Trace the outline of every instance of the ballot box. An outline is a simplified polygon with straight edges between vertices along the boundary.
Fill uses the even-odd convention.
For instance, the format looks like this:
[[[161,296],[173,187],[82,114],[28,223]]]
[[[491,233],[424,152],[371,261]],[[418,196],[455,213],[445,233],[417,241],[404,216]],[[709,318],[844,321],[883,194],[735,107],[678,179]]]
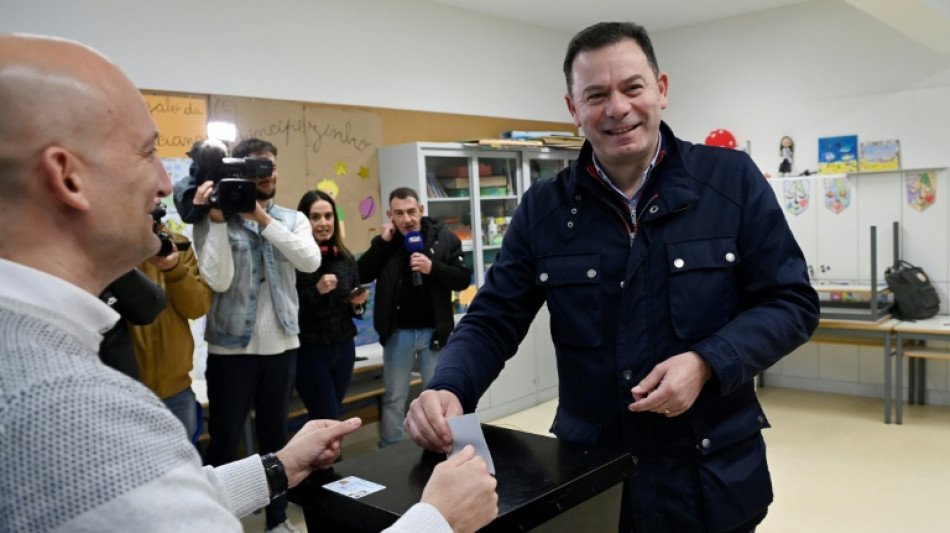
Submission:
[[[550,532],[615,531],[618,523],[623,481],[633,467],[630,454],[619,449],[581,446],[557,439],[489,425],[481,425],[495,465],[500,515],[483,532],[512,532],[525,531]],[[425,451],[409,440],[402,443],[339,462],[330,470],[316,472],[289,493],[289,500],[302,506],[308,529],[312,531],[357,532],[378,532],[389,526],[418,501],[435,465],[445,459],[445,455]],[[340,480],[346,480],[346,487],[369,487],[365,491],[358,488],[349,496],[324,488],[328,483],[340,487]]]

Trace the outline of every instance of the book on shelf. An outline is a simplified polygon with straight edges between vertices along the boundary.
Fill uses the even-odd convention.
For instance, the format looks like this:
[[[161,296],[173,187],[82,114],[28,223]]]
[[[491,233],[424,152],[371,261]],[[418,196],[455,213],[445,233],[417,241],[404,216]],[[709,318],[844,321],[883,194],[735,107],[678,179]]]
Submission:
[[[436,176],[440,178],[469,178],[469,167],[467,163],[463,164],[449,164],[440,166],[435,173]],[[491,174],[491,166],[485,162],[478,165],[478,174]]]
[[[508,190],[507,186],[493,186],[489,187],[480,187],[479,190],[481,196],[504,196],[508,195]]]
[[[573,132],[563,131],[524,131],[510,130],[501,133],[501,137],[505,139],[514,139],[519,140],[532,139],[536,139],[553,136],[566,136],[568,137],[573,136]]]
[[[507,187],[508,183],[508,176],[504,175],[491,175],[487,176],[479,176],[478,182],[480,187]]]
[[[574,148],[579,148],[583,146],[586,137],[578,136],[545,136],[540,139],[545,146],[567,147]]]
[[[505,139],[496,139],[488,138],[486,139],[474,139],[462,141],[460,142],[476,144],[482,146],[492,146],[496,147],[507,146],[543,146],[543,142],[539,140],[527,140]]]
[[[465,189],[469,188],[469,178],[465,177],[458,177],[456,178],[440,178],[440,182],[445,188],[458,189]]]
[[[444,198],[447,196],[445,188],[442,185],[439,180],[431,170],[426,173],[426,182],[427,192],[430,198]]]

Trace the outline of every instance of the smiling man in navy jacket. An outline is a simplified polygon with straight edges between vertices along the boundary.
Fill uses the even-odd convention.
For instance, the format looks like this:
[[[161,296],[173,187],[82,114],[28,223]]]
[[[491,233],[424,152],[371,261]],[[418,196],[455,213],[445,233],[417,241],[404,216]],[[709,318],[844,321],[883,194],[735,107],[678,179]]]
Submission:
[[[679,141],[660,117],[667,104],[669,77],[659,70],[647,31],[633,23],[601,23],[579,32],[569,44],[564,64],[567,109],[588,138],[576,161],[553,180],[536,184],[526,192],[505,236],[503,247],[477,296],[447,344],[429,388],[413,403],[404,426],[419,445],[435,450],[448,448],[452,437],[444,418],[474,410],[480,397],[516,350],[541,304],[548,304],[560,378],[560,400],[551,431],[562,439],[589,445],[621,445],[633,455],[633,469],[626,483],[619,527],[621,531],[752,531],[764,517],[773,497],[761,430],[769,425],[754,391],[753,378],[808,339],[818,323],[818,300],[808,280],[804,258],[764,177],[745,153]]]

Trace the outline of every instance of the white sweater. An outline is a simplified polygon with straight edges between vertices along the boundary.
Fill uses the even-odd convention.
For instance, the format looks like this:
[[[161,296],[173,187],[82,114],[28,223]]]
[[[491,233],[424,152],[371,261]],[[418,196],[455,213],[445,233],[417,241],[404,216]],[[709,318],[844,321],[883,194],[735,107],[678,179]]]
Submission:
[[[107,306],[91,295],[58,278],[0,259],[0,388],[0,512],[0,532],[61,531],[243,531],[237,518],[269,503],[267,481],[258,455],[215,468],[203,467],[179,420],[142,384],[101,364],[97,355],[101,334],[114,318]],[[419,503],[392,527],[392,531],[450,532],[448,525],[435,508]]]

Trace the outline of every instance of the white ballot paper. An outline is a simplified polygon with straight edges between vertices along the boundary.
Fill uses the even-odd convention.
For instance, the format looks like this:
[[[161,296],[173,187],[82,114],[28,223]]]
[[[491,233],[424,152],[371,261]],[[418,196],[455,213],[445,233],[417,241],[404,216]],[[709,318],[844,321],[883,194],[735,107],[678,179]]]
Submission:
[[[475,448],[475,453],[483,458],[487,463],[490,474],[495,475],[495,470],[492,458],[483,433],[477,413],[472,413],[447,419],[452,434],[453,442],[453,449],[449,457],[453,456],[459,452],[467,445],[471,445]]]

